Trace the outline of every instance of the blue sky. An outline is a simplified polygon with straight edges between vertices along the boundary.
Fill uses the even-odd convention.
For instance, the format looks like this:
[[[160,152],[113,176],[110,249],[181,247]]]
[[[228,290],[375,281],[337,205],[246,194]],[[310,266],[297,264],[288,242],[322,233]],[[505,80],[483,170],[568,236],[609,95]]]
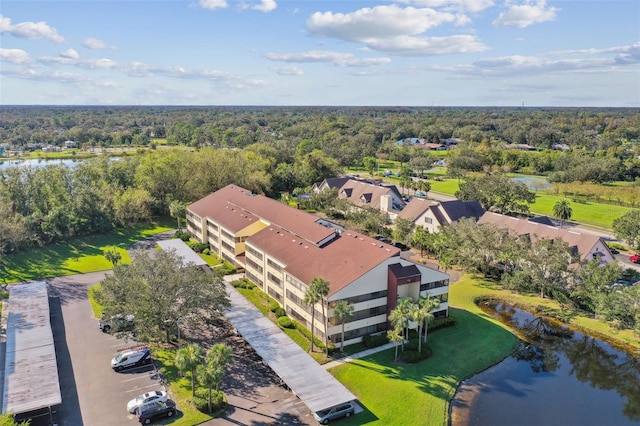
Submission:
[[[91,0],[55,1],[3,0],[0,10],[0,104],[77,105],[346,105],[455,106],[545,106],[640,107],[640,0],[399,0],[395,1],[341,0],[195,0],[113,1]]]

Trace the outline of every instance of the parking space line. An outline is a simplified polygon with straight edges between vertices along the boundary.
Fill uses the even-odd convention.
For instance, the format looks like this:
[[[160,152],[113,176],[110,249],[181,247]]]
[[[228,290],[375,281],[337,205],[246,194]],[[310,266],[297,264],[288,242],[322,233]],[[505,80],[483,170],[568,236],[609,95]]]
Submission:
[[[145,375],[141,375],[128,379],[122,380],[122,383],[126,383],[142,379],[146,379],[149,380],[149,376]]]
[[[125,391],[125,393],[129,393],[136,392],[143,393],[145,392],[141,391],[142,389],[151,388],[158,388],[161,386],[158,384],[153,384],[145,386],[130,390]]]

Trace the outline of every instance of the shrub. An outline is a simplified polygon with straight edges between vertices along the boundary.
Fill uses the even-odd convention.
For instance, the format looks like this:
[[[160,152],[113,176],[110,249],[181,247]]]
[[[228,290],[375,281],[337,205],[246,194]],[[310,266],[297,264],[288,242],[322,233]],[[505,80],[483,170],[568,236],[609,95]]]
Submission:
[[[312,340],[312,336],[310,331],[305,327],[296,321],[292,321],[292,322],[297,330],[310,341]],[[324,343],[320,340],[314,335],[313,338],[314,345],[320,348],[324,349],[325,347]],[[336,346],[330,343],[328,346],[328,351],[333,352]]]
[[[274,315],[279,318],[287,316],[285,310],[280,307],[279,307],[272,313],[276,314]]]
[[[295,328],[295,327],[290,318],[286,316],[282,316],[278,318],[278,322],[281,327],[291,329]]]
[[[403,362],[410,363],[416,363],[432,356],[432,350],[424,345],[422,347],[422,352],[418,352],[416,343],[416,348],[408,350],[406,345],[404,352],[401,353],[399,357]]]
[[[257,287],[252,282],[245,278],[241,278],[239,279],[234,281],[230,284],[235,288],[242,288],[251,290]]]
[[[190,240],[190,236],[188,232],[184,232],[176,231],[174,235],[175,237],[180,239],[183,241],[187,242]]]
[[[211,255],[209,254],[211,253],[209,248],[205,248],[203,251],[203,254],[207,255]]]
[[[277,311],[275,310],[281,309],[281,308],[278,302],[274,300],[270,302],[269,306],[269,310],[274,313]]]
[[[451,315],[448,316],[448,317],[436,319],[432,321],[429,325],[428,330],[430,331],[434,331],[438,329],[449,327],[456,325],[457,320]]]
[[[208,244],[206,243],[192,242],[190,242],[186,244],[193,248],[191,249],[198,253],[202,253],[204,250],[209,248]]]
[[[362,342],[364,346],[368,348],[372,348],[380,346],[385,344],[389,342],[388,338],[387,338],[386,334],[382,333],[383,334],[374,334],[376,335],[370,334],[364,336]]]
[[[208,400],[208,389],[204,388],[197,388],[195,394],[196,394],[193,399],[193,403],[196,408],[200,411],[206,413],[212,414],[217,412],[225,408],[226,404],[226,399],[224,395],[221,391],[212,390],[212,410],[213,411],[209,412]]]

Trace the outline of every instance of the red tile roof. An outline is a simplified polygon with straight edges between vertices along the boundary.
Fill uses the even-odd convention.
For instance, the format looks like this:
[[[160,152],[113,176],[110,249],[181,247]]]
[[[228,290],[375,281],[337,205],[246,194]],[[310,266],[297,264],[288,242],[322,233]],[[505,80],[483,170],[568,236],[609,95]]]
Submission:
[[[318,217],[298,209],[292,208],[277,201],[261,195],[252,194],[250,191],[235,185],[229,185],[188,206],[188,210],[201,217],[211,217],[233,232],[237,232],[257,220],[262,220],[269,224],[276,224],[314,244],[318,244],[332,235],[334,231],[317,223]]]
[[[389,258],[400,255],[400,250],[394,247],[353,231],[345,231],[337,238],[321,248],[308,244],[285,230],[276,226],[270,226],[248,238],[248,242],[266,252],[271,256],[287,264],[286,271],[306,283],[310,283],[315,277],[321,277],[330,282],[330,296],[345,287]]]

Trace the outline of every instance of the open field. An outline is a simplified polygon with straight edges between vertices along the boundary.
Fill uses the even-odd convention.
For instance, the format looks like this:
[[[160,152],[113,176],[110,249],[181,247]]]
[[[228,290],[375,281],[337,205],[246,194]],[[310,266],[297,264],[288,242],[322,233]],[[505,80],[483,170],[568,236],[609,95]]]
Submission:
[[[0,277],[0,282],[8,283],[76,274],[112,269],[112,264],[103,256],[106,250],[117,250],[121,256],[121,262],[131,262],[126,248],[132,244],[149,236],[173,229],[175,225],[172,219],[166,218],[150,225],[146,224],[135,227],[116,230],[103,234],[76,238],[72,240],[29,249],[15,254],[4,256],[1,264]]]

